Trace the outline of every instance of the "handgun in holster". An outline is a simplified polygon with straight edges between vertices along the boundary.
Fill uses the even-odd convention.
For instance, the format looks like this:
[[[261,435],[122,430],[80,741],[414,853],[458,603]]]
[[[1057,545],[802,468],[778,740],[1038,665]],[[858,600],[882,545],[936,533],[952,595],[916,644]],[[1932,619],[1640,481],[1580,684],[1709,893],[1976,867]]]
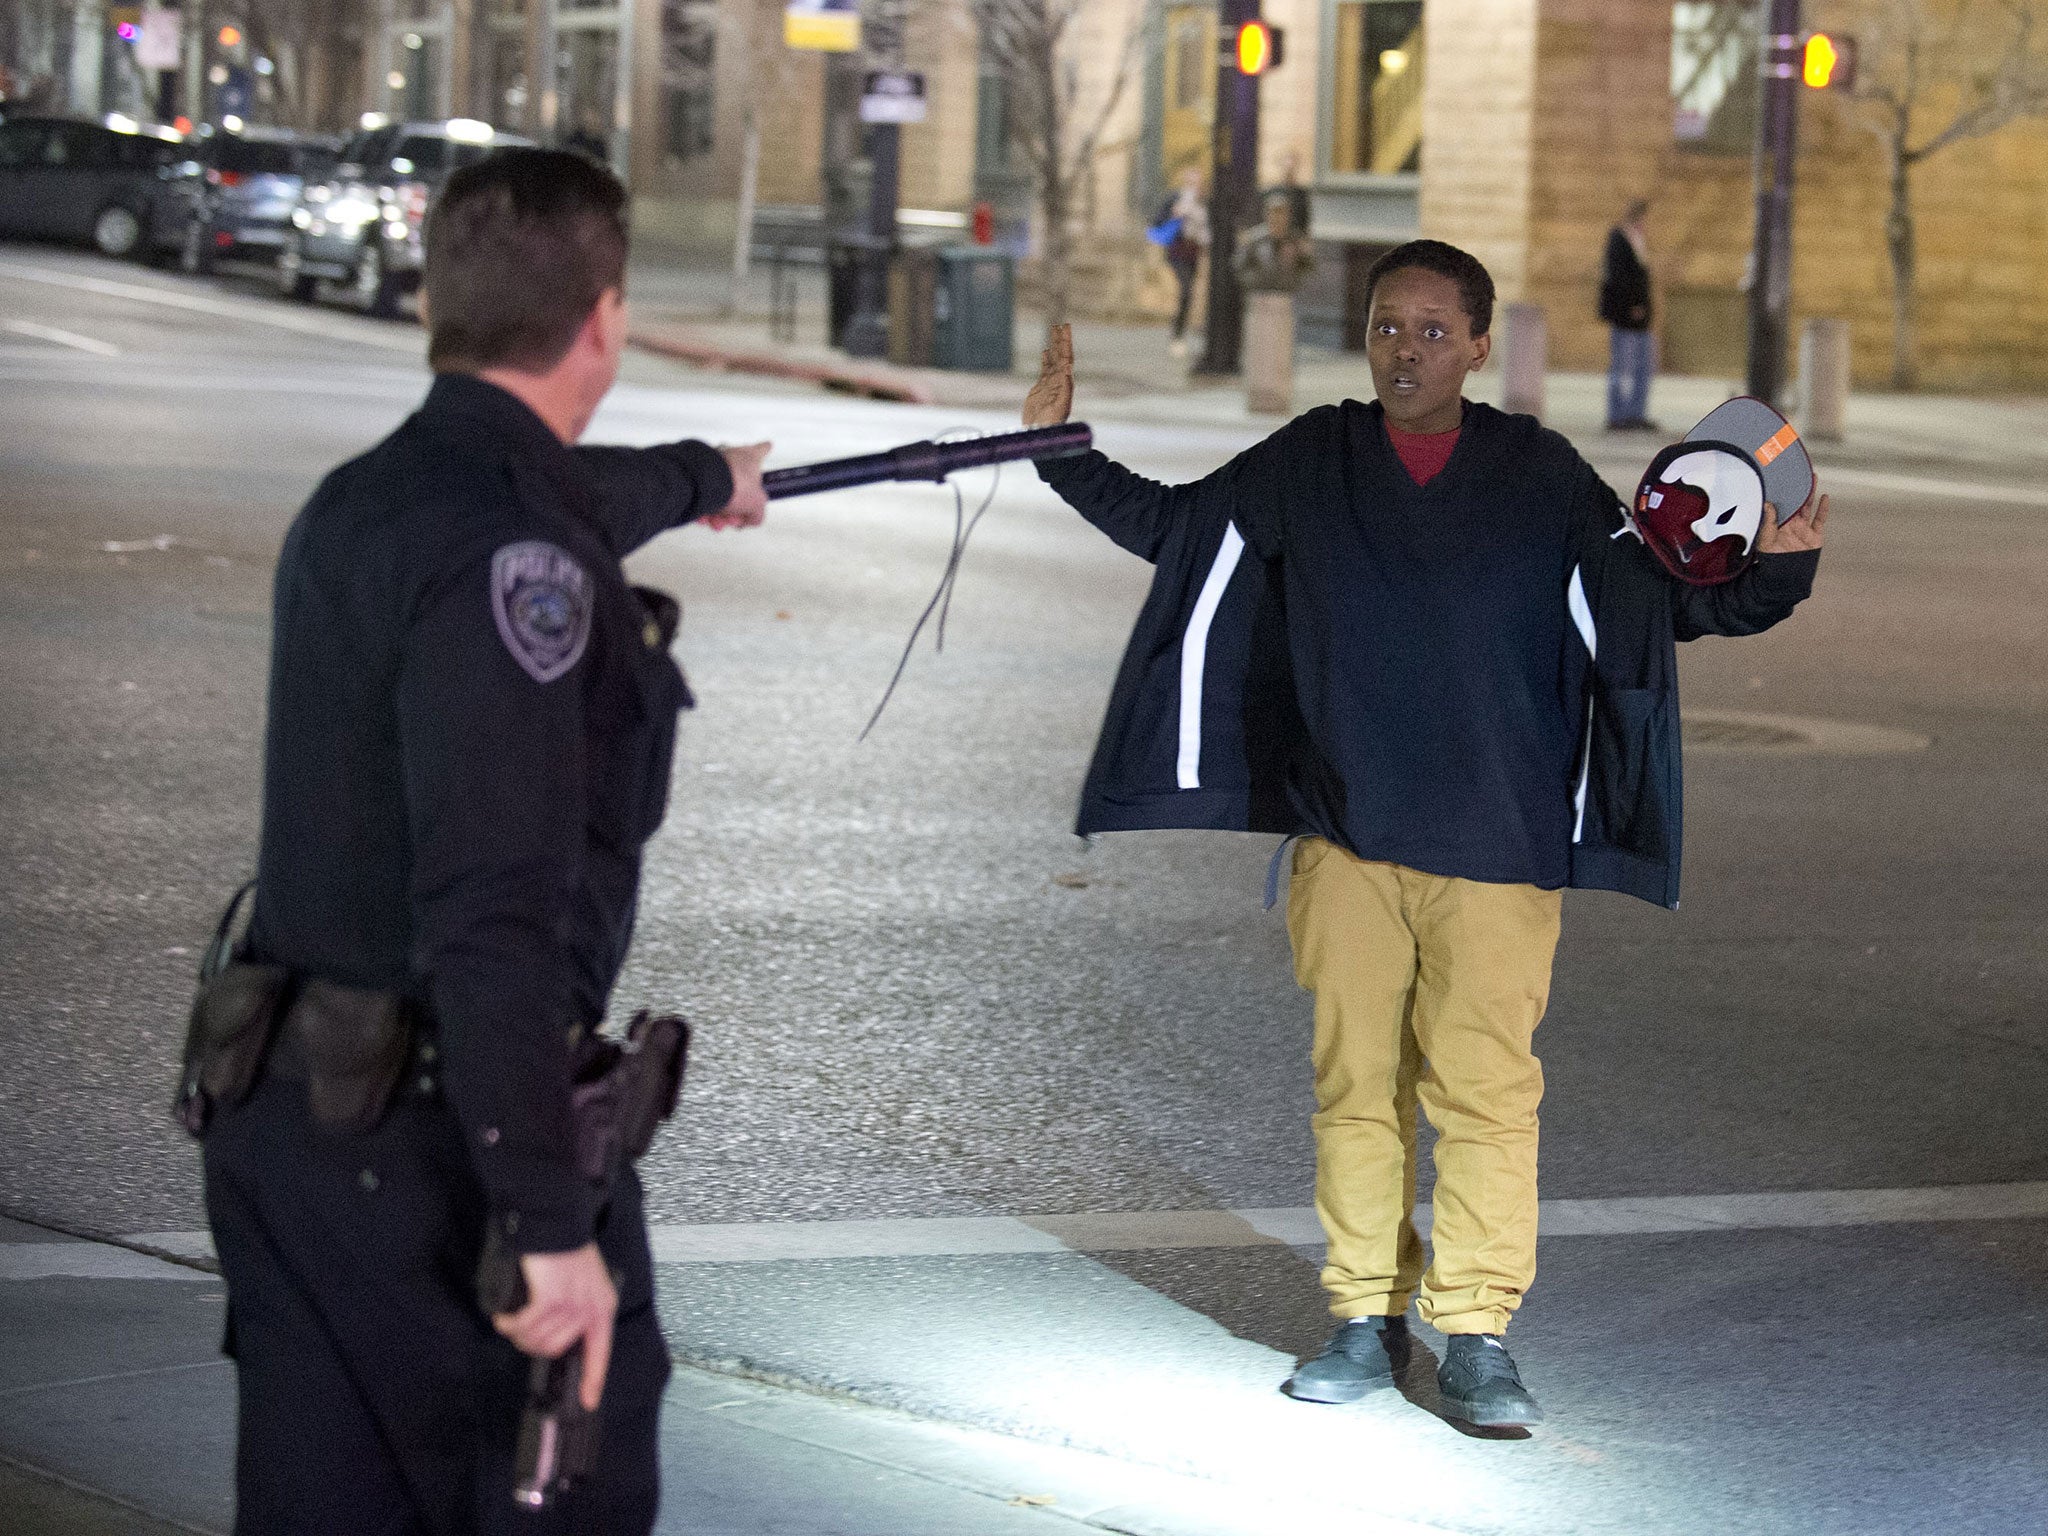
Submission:
[[[652,1016],[644,1009],[632,1020],[625,1042],[594,1035],[583,1041],[572,1086],[572,1111],[579,1171],[605,1190],[648,1149],[661,1123],[674,1113],[686,1065],[691,1026],[679,1016]],[[580,1342],[557,1359],[534,1358],[531,1365],[516,1449],[513,1502],[535,1511],[594,1470],[599,1446],[600,1415],[583,1408],[580,1397],[584,1360]],[[477,1274],[477,1299],[488,1317],[517,1312],[529,1299],[517,1255],[495,1221],[489,1227]]]

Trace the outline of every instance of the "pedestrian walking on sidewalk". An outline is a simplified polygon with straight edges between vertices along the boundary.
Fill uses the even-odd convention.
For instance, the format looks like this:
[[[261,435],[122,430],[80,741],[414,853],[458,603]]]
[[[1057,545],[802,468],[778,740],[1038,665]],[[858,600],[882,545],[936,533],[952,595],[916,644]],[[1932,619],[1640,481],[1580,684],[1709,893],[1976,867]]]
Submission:
[[[1170,486],[1141,478],[1098,452],[1039,464],[1039,475],[1104,533],[1157,567],[1082,792],[1078,832],[1194,827],[1284,834],[1294,844],[1288,922],[1297,980],[1314,994],[1316,1206],[1330,1245],[1322,1279],[1339,1325],[1328,1345],[1285,1383],[1296,1399],[1345,1403],[1391,1383],[1408,1354],[1407,1308],[1449,1337],[1438,1381],[1450,1415],[1479,1425],[1527,1425],[1541,1418],[1502,1337],[1536,1271],[1538,1105],[1544,1083],[1532,1037],[1545,1009],[1565,887],[1612,889],[1675,907],[1680,838],[1676,640],[1769,629],[1811,591],[1827,501],[1785,522],[1763,517],[1758,562],[1725,586],[1694,587],[1668,577],[1632,532],[1615,494],[1561,435],[1461,396],[1466,377],[1488,358],[1494,284],[1475,257],[1437,241],[1414,241],[1383,255],[1367,276],[1373,400],[1315,408],[1196,483]],[[1064,420],[1072,404],[1071,342],[1056,336],[1024,410],[1027,425]],[[1437,1128],[1434,1252],[1428,1264],[1415,1221],[1418,1106]]]
[[[723,450],[688,441],[643,449],[575,447],[615,377],[624,340],[625,191],[607,168],[570,151],[512,148],[454,174],[428,220],[423,306],[435,379],[420,409],[383,443],[328,476],[289,530],[277,566],[257,897],[241,973],[276,977],[271,1041],[203,1123],[207,1207],[228,1290],[227,1351],[238,1365],[237,1531],[325,1536],[580,1531],[642,1536],[656,1519],[658,1412],[670,1366],[654,1312],[648,1243],[633,1171],[595,1183],[571,1094],[607,1056],[593,1040],[631,937],[642,846],[664,817],[677,716],[690,697],[670,652],[679,610],[669,596],[627,584],[621,558],[662,531],[697,519],[722,527],[762,521],[761,446]],[[542,1516],[514,1509],[514,1450],[532,1357],[556,1357],[583,1349],[582,1405],[602,1412],[597,1469]],[[516,1257],[527,1303],[493,1318],[478,1304],[476,1275],[487,1235]]]
[[[1647,413],[1649,392],[1654,368],[1654,305],[1646,235],[1647,201],[1639,198],[1629,202],[1620,223],[1610,229],[1605,245],[1598,314],[1610,326],[1610,364],[1608,376],[1606,425],[1608,430],[1656,430]]]
[[[1202,180],[1200,170],[1190,167],[1182,172],[1178,188],[1163,203],[1147,235],[1162,248],[1177,285],[1176,312],[1172,323],[1170,348],[1174,357],[1186,357],[1188,349],[1185,337],[1197,275],[1210,242],[1209,210],[1202,196]]]

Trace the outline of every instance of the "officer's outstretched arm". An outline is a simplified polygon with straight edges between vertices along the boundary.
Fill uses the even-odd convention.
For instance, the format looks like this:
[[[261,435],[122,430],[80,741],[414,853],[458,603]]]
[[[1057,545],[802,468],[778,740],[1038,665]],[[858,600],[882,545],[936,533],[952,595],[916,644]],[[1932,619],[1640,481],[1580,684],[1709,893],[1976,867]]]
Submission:
[[[598,488],[594,511],[615,554],[622,557],[660,533],[698,519],[722,514],[735,500],[736,480],[726,453],[700,441],[683,441],[650,447],[579,446],[573,451]]]

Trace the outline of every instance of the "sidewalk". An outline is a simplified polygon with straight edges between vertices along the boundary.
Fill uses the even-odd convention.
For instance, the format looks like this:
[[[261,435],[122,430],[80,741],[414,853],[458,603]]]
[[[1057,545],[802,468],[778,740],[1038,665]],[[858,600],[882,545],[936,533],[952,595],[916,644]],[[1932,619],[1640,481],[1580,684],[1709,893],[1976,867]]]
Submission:
[[[233,1370],[218,1354],[224,1296],[217,1275],[122,1247],[80,1239],[0,1217],[0,1526],[11,1536],[216,1536],[232,1528]],[[668,1393],[663,1427],[664,1533],[721,1536],[1048,1536],[1095,1529],[1147,1536],[1243,1536],[1299,1521],[1329,1522],[1332,1511],[1233,1492],[1202,1479],[705,1370],[679,1367]],[[1350,1515],[1347,1528],[1360,1536],[1432,1536],[1420,1527]]]
[[[649,261],[631,272],[634,346],[717,374],[764,374],[876,398],[980,410],[1014,411],[1037,373],[1044,322],[1028,310],[1017,313],[1013,368],[1008,375],[958,373],[848,357],[827,344],[823,276],[817,268],[791,269],[797,292],[795,341],[777,341],[770,332],[768,272],[755,270],[735,312],[729,314],[730,274]],[[1913,395],[1861,392],[1851,398],[1845,442],[1810,445],[1820,466],[1941,473],[1962,465],[2009,481],[2038,481],[2048,473],[2048,398]],[[1277,426],[1282,418],[1249,413],[1240,381],[1191,378],[1190,360],[1173,357],[1165,324],[1144,326],[1078,320],[1073,327],[1076,358],[1076,416],[1085,419],[1210,426]],[[1573,439],[1596,463],[1643,460],[1741,387],[1739,379],[1664,376],[1655,381],[1651,408],[1666,432],[1611,434],[1604,430],[1605,375],[1554,371],[1547,379],[1545,421]],[[1370,398],[1371,384],[1364,356],[1303,345],[1298,351],[1296,412],[1349,397]],[[1490,365],[1471,380],[1472,398],[1498,404],[1501,371]]]

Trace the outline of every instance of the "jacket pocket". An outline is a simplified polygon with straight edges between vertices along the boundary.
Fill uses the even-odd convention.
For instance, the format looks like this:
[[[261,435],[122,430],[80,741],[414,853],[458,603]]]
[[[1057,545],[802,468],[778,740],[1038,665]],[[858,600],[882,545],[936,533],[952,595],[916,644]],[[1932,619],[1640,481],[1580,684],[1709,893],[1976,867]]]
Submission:
[[[1590,770],[1588,776],[1592,825],[1606,842],[1641,858],[1660,862],[1669,858],[1671,819],[1676,811],[1670,769],[1678,744],[1674,691],[1666,689],[1603,689],[1598,693],[1593,714]]]

